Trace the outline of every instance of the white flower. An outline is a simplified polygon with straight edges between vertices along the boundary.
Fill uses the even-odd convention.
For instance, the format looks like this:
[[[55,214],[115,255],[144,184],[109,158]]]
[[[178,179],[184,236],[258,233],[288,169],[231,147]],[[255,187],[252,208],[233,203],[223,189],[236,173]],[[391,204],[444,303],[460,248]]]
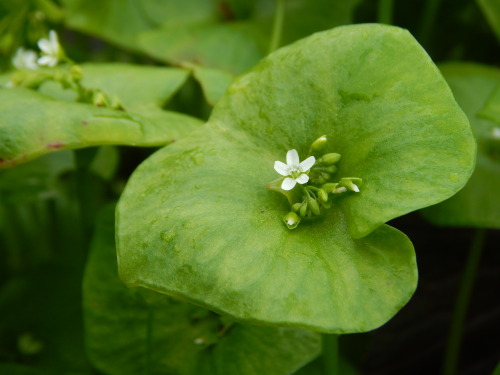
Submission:
[[[38,59],[38,64],[40,65],[52,67],[56,66],[61,56],[61,50],[56,32],[52,30],[49,33],[49,39],[41,39],[37,42],[40,49],[43,53],[43,56]]]
[[[17,69],[29,69],[33,70],[38,68],[37,61],[37,55],[35,51],[30,50],[26,50],[22,47],[19,47],[16,52],[12,60],[13,66]]]
[[[296,150],[292,149],[287,152],[286,159],[287,164],[279,161],[275,161],[274,168],[280,175],[287,177],[283,181],[281,187],[284,190],[290,190],[294,188],[297,182],[300,184],[304,184],[308,182],[309,176],[306,174],[316,161],[314,157],[315,156],[311,156],[300,163],[298,154]]]

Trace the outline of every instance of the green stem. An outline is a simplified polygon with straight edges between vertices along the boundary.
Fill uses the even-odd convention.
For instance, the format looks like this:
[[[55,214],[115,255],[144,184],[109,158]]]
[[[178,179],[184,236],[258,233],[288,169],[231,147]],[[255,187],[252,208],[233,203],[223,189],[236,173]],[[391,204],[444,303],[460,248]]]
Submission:
[[[467,309],[477,272],[483,246],[485,239],[486,229],[477,229],[474,234],[472,243],[465,267],[454,308],[443,365],[443,375],[453,375],[457,372],[461,341],[464,323],[466,317]]]
[[[419,36],[418,40],[424,47],[428,48],[428,44],[437,15],[441,1],[442,0],[427,0],[424,11],[420,28],[418,35]]]
[[[338,345],[338,341],[339,335],[331,334],[322,334],[322,343],[323,349],[322,356],[324,375],[338,375],[338,352],[339,348]]]
[[[285,0],[276,0],[276,7],[274,17],[272,34],[269,49],[269,53],[275,51],[280,45],[282,36],[283,26],[284,20]]]
[[[379,0],[378,7],[377,18],[379,23],[388,24],[392,24],[393,12],[393,0]]]

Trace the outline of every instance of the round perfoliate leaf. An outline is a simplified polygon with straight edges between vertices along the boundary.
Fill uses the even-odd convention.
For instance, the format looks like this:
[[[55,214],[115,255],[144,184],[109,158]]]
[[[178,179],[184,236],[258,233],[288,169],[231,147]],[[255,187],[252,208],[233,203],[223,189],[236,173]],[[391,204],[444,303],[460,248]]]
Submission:
[[[252,375],[285,375],[293,372],[316,357],[321,349],[321,340],[318,334],[305,330],[286,328],[245,326],[233,323],[215,314],[187,303],[174,300],[164,295],[143,289],[127,289],[118,279],[114,235],[113,207],[107,207],[98,220],[84,279],[84,310],[86,326],[87,351],[91,360],[98,369],[109,375],[162,374],[195,375],[231,374]]]
[[[120,274],[127,284],[144,286],[160,292],[181,296],[195,303],[244,321],[303,327],[334,333],[358,332],[374,329],[389,320],[410,298],[416,286],[417,276],[413,247],[405,235],[383,224],[388,220],[447,198],[463,187],[473,168],[475,145],[469,125],[436,67],[409,33],[398,28],[379,25],[355,25],[316,34],[271,54],[247,74],[236,80],[217,104],[207,126],[175,144],[159,151],[139,167],[130,180],[117,208],[117,243]],[[312,142],[323,134],[330,140],[321,152],[342,154],[335,177],[357,177],[363,180],[360,193],[351,192],[335,200],[333,207],[312,220],[302,220],[297,228],[289,230],[282,221],[291,208],[285,197],[263,188],[265,184],[280,177],[273,168],[274,161],[283,161],[288,150],[296,149],[303,161]]]
[[[497,92],[500,84],[500,69],[476,64],[455,63],[442,65],[441,69],[453,92],[457,101],[468,116],[478,143],[477,163],[474,173],[465,187],[458,193],[449,199],[437,205],[428,208],[422,211],[425,217],[435,224],[447,226],[462,226],[500,228],[500,110],[500,97]]]

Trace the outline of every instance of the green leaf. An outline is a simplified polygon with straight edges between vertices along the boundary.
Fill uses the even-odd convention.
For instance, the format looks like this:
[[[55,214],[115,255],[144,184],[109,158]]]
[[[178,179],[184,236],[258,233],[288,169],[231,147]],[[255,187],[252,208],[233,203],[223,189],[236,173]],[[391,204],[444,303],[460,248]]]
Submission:
[[[259,327],[234,324],[222,334],[223,327],[227,322],[208,311],[187,303],[178,301],[157,293],[141,289],[127,289],[118,279],[114,238],[113,207],[109,207],[98,220],[84,281],[84,307],[87,332],[87,347],[90,358],[98,369],[109,375],[121,375],[145,373],[189,375],[238,374],[245,375],[264,374],[275,375],[292,373],[318,355],[320,350],[320,336],[309,331],[285,328]],[[200,340],[213,340],[213,344],[199,344]]]
[[[19,164],[48,153],[59,150],[111,144],[142,146],[155,146],[168,144],[180,135],[185,134],[203,124],[200,120],[181,114],[163,111],[160,116],[158,108],[142,108],[137,114],[92,106],[88,104],[61,102],[27,89],[15,88],[11,89],[0,89],[0,169]],[[163,121],[155,122],[158,117]]]
[[[173,0],[100,0],[98,6],[89,6],[88,0],[62,0],[67,17],[66,22],[69,27],[98,36],[128,49],[138,50],[170,64],[178,64],[189,62],[220,69],[233,73],[240,73],[251,67],[267,52],[275,8],[275,2],[185,0],[180,2]],[[283,43],[288,43],[317,31],[352,22],[352,13],[360,0],[295,0],[286,2],[285,15],[285,27],[283,31]]]
[[[476,64],[455,63],[442,65],[441,69],[451,88],[457,101],[468,116],[478,143],[478,151],[476,168],[472,177],[464,188],[457,194],[448,200],[423,211],[424,216],[435,224],[447,226],[462,226],[500,228],[500,140],[494,136],[494,129],[499,127],[499,118],[497,109],[500,105],[498,93],[498,85],[500,85],[500,69]],[[495,118],[497,122],[490,121]]]
[[[468,123],[436,67],[408,32],[394,27],[375,25],[355,25],[319,33],[275,52],[248,73],[235,81],[217,104],[207,126],[188,137],[156,153],[140,166],[131,177],[117,208],[117,243],[121,277],[127,284],[144,286],[167,294],[180,295],[189,300],[242,321],[305,327],[332,333],[358,332],[374,329],[389,320],[411,297],[417,280],[413,247],[405,235],[382,223],[408,212],[448,198],[464,185],[473,168],[475,144]],[[325,151],[341,153],[338,178],[355,176],[363,179],[362,192],[338,199],[333,208],[311,222],[304,220],[297,229],[289,231],[281,219],[290,209],[285,197],[263,188],[265,184],[279,177],[273,169],[273,162],[284,159],[287,151],[295,147],[304,158],[311,142],[324,134],[331,140]]]
[[[500,124],[500,83],[491,93],[491,95],[487,98],[483,107],[477,112],[477,116],[484,119],[489,120],[498,124]]]
[[[197,66],[193,68],[193,74],[195,78],[200,84],[202,88],[205,97],[208,103],[213,106],[223,95],[227,89],[230,83],[234,78],[234,76],[221,70],[206,68],[201,66]]]
[[[62,0],[61,2],[64,8],[65,22],[68,27],[97,36],[103,37],[107,40],[118,44],[129,49],[135,49],[136,45],[136,36],[142,31],[150,29],[151,24],[144,14],[141,10],[141,3],[136,0],[105,0],[89,3],[89,0]]]
[[[82,85],[88,89],[100,89],[109,96],[119,98],[124,107],[128,110],[144,106],[152,106],[163,107],[166,103],[185,82],[189,74],[186,70],[174,68],[157,67],[118,63],[79,64],[83,74]],[[40,92],[59,100],[75,101],[77,97],[76,92],[68,89],[64,90],[58,82],[48,81],[40,87]]]
[[[188,76],[188,72],[182,69],[136,65],[119,63],[110,63],[104,64],[82,64],[83,78],[82,83],[84,87],[94,88],[98,88],[110,95],[116,95],[123,104],[126,109],[133,108],[145,105],[155,105],[161,108],[185,82]]]
[[[226,24],[205,24],[157,29],[141,33],[138,40],[141,50],[155,58],[176,65],[185,61],[213,68],[221,69],[234,74],[243,72],[251,67],[264,55],[264,48],[258,44],[258,33],[248,24],[234,22]]]
[[[500,40],[500,3],[495,0],[476,0],[483,12],[490,25],[494,31],[498,39]]]

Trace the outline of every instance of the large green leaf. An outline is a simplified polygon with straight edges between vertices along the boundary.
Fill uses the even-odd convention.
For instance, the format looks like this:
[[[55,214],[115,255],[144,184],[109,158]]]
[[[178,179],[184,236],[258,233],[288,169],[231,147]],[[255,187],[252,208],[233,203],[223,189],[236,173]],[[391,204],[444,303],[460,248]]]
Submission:
[[[469,125],[436,67],[408,32],[394,27],[375,25],[355,25],[319,33],[273,53],[247,74],[236,80],[216,106],[207,126],[190,137],[158,152],[139,167],[130,179],[117,209],[118,247],[120,271],[124,282],[183,297],[241,320],[305,327],[336,333],[371,330],[386,322],[408,301],[416,285],[416,267],[412,245],[404,235],[382,223],[408,212],[446,199],[462,187],[473,169],[475,145]],[[304,222],[294,231],[289,231],[280,219],[289,209],[284,197],[264,189],[266,183],[279,177],[273,169],[274,161],[284,159],[287,150],[294,148],[304,157],[311,142],[323,134],[331,140],[326,152],[341,152],[338,177],[355,176],[364,179],[361,193],[340,198],[335,207],[314,221]]]
[[[114,238],[114,212],[112,207],[104,211],[97,223],[84,283],[84,302],[88,353],[95,366],[108,375],[147,374],[206,375],[227,374],[258,375],[262,374],[275,375],[292,373],[318,355],[321,347],[319,335],[309,331],[286,328],[259,327],[234,324],[222,335],[224,321],[212,313],[187,303],[180,302],[160,294],[143,289],[127,289],[118,279]],[[207,340],[205,345],[199,340]]]
[[[478,143],[477,165],[472,177],[465,187],[457,194],[448,200],[423,211],[425,217],[436,224],[450,226],[464,226],[500,228],[500,139],[495,137],[494,129],[499,127],[500,117],[495,110],[499,107],[500,99],[496,93],[500,80],[500,69],[475,64],[455,63],[442,65],[441,69],[451,88],[457,101],[468,116]],[[485,111],[490,120],[480,117]],[[497,122],[490,121],[495,118],[495,113],[497,113]],[[484,106],[489,103],[489,108]]]
[[[65,149],[72,149],[98,145],[115,144],[141,146],[155,146],[168,144],[180,135],[186,134],[203,123],[199,120],[182,114],[164,111],[158,115],[159,108],[142,109],[137,113],[126,112],[98,107],[88,104],[61,102],[31,90],[16,88],[0,90],[0,168],[13,166],[50,152]],[[154,121],[159,116],[163,121]]]

